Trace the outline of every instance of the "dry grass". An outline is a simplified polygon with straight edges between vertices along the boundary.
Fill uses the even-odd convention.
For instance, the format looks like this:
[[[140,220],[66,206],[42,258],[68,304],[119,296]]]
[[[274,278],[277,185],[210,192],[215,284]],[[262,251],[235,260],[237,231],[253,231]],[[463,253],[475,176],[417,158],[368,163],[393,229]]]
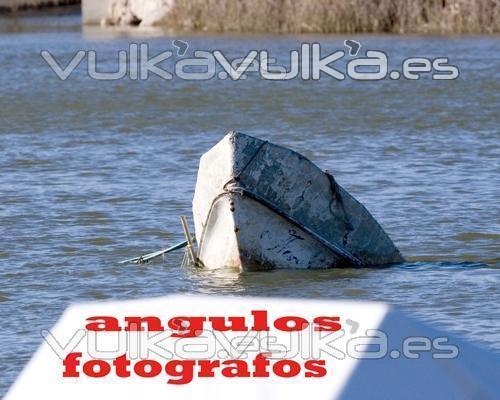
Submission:
[[[500,33],[500,0],[176,0],[174,8],[164,24],[173,29],[188,30],[201,30],[221,32],[233,31],[244,32],[288,32],[347,33],[376,32],[405,33]]]
[[[448,34],[469,33],[500,33],[500,0],[174,0],[174,8],[163,24],[174,30],[199,30],[221,32],[240,32],[355,33],[371,32]],[[77,3],[81,0],[0,0],[0,10]]]

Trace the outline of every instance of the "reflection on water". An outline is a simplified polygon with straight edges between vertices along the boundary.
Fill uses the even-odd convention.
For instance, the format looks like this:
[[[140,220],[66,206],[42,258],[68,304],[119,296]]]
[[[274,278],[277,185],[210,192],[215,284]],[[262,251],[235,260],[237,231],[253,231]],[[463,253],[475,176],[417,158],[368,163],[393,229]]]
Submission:
[[[76,29],[77,19],[61,34],[55,28],[36,33],[31,25],[21,33],[0,33],[0,306],[4,330],[0,338],[0,391],[4,391],[40,342],[38,330],[51,327],[68,303],[98,299],[125,299],[183,293],[226,294],[387,301],[441,328],[460,334],[500,352],[499,269],[499,155],[500,38],[359,37],[364,46],[385,50],[399,60],[407,56],[447,56],[462,69],[462,78],[454,82],[337,82],[325,79],[318,82],[211,81],[195,82],[149,80],[145,82],[97,82],[89,80],[82,68],[67,82],[59,82],[37,54],[46,47],[67,61],[78,48],[97,48],[103,67],[111,70],[118,50],[127,48],[128,38],[88,40]],[[238,129],[296,149],[335,174],[337,180],[373,212],[410,262],[390,268],[313,271],[275,271],[249,274],[179,268],[183,254],[171,254],[165,261],[142,266],[119,265],[117,261],[181,241],[180,214],[189,214],[199,156],[231,129]],[[279,56],[298,46],[303,37],[228,37],[190,38],[192,48],[222,48],[230,55],[241,56],[241,49],[268,48]],[[306,37],[332,49],[342,47],[343,37]],[[163,50],[170,46],[171,38],[149,38],[152,49]]]

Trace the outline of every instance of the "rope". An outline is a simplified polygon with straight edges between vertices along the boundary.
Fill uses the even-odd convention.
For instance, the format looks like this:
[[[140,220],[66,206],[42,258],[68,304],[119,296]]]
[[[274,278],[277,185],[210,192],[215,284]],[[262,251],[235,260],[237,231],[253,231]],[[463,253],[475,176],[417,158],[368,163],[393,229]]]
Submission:
[[[214,203],[221,197],[230,194],[237,194],[242,196],[246,196],[256,201],[288,221],[293,225],[304,231],[330,250],[342,259],[346,260],[355,265],[360,266],[362,265],[361,260],[339,245],[331,242],[304,225],[279,208],[271,202],[259,195],[241,186],[229,189],[224,193],[221,194],[214,199]]]
[[[304,231],[343,260],[347,261],[355,265],[360,266],[363,264],[361,260],[355,256],[346,249],[339,245],[331,242],[304,225],[289,215],[274,204],[256,193],[244,187],[239,178],[254,160],[262,149],[268,142],[264,141],[258,148],[242,169],[232,178],[224,184],[223,188],[224,192],[216,196],[212,202],[204,226],[206,227],[214,206],[219,199],[230,194],[237,194],[241,196],[246,196],[256,201],[280,216],[298,228]],[[330,180],[334,196],[336,196],[335,190],[336,184],[334,180]],[[203,239],[202,235],[198,249],[202,249]],[[234,187],[228,188],[229,184],[234,184]]]
[[[280,209],[275,205],[259,195],[251,191],[240,186],[235,188],[229,189],[215,197],[208,213],[205,225],[206,227],[214,206],[219,199],[230,194],[237,194],[241,196],[246,196],[258,202],[285,219],[293,225],[306,232],[316,240],[326,247],[340,258],[349,262],[357,266],[363,265],[362,261],[347,250],[337,244],[331,242],[304,225]],[[199,248],[201,250],[203,243],[203,236],[201,237]]]

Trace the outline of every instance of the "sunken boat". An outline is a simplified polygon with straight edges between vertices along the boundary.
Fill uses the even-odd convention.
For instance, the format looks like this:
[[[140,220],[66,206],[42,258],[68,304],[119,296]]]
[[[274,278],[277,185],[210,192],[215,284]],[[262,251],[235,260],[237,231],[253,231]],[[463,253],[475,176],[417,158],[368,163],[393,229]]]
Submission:
[[[198,251],[198,263],[208,268],[232,267],[245,271],[253,271],[278,268],[292,268],[309,269],[385,265],[404,261],[403,257],[391,239],[366,208],[337,183],[332,175],[323,171],[307,158],[293,150],[235,131],[229,133],[218,143],[201,157],[193,203],[193,213]]]

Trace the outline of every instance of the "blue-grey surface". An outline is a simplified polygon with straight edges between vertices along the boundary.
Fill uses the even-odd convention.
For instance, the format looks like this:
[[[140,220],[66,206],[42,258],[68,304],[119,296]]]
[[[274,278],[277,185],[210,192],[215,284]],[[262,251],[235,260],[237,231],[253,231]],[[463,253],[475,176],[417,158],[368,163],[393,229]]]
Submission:
[[[41,341],[39,330],[51,327],[68,303],[88,300],[135,298],[185,292],[277,296],[317,297],[387,301],[441,328],[463,336],[494,351],[500,351],[499,266],[500,231],[499,180],[500,39],[496,37],[445,38],[358,36],[364,47],[384,49],[398,61],[407,56],[449,56],[462,70],[458,81],[389,81],[369,83],[323,79],[318,82],[268,82],[259,80],[191,82],[162,80],[101,82],[90,80],[82,67],[66,82],[59,81],[38,54],[44,48],[67,60],[78,48],[97,49],[101,68],[112,70],[119,49],[126,49],[131,39],[87,37],[80,32],[78,16],[59,19],[0,20],[0,263],[0,311],[3,325],[0,337],[0,394],[6,390]],[[175,243],[182,238],[178,215],[189,214],[199,156],[231,129],[237,129],[296,149],[335,175],[337,181],[368,207],[410,262],[387,269],[354,269],[319,271],[286,271],[245,274],[229,271],[182,270],[179,266],[183,254],[171,255],[165,262],[141,266],[119,265],[116,261]],[[234,56],[242,56],[250,47],[265,48],[282,57],[303,40],[319,40],[329,49],[342,48],[345,37],[253,36],[184,37],[193,49],[221,48]],[[148,38],[153,50],[171,49],[171,37]]]

